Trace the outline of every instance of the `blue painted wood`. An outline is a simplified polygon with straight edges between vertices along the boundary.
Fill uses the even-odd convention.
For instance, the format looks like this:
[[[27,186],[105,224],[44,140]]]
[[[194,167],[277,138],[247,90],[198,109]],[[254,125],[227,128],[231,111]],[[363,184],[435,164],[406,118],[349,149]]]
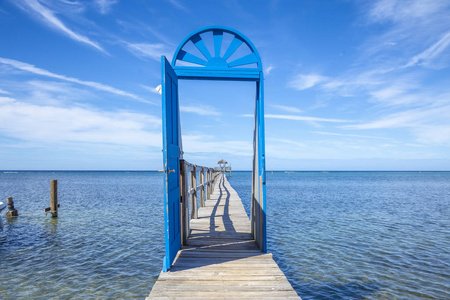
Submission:
[[[225,53],[223,57],[225,60],[229,60],[227,59],[241,46],[244,41],[238,37],[235,37],[230,44],[230,45]]]
[[[248,55],[235,60],[228,63],[229,66],[231,67],[245,65],[249,64],[256,63],[258,62],[257,58],[254,53],[252,53]]]
[[[175,67],[176,74],[177,74],[179,79],[204,80],[222,80],[245,81],[259,81],[261,71],[249,69],[242,68],[238,71],[230,70],[222,70],[219,74],[214,70],[209,70],[205,68],[189,67]]]
[[[180,44],[176,51],[172,61],[172,66],[180,77],[179,69],[185,78],[191,76],[197,78],[208,79],[208,76],[199,76],[197,71],[213,73],[210,79],[216,80],[221,78],[228,79],[233,78],[233,80],[245,80],[254,79],[255,81],[259,80],[259,72],[262,72],[262,64],[259,54],[251,41],[242,34],[235,30],[227,27],[209,26],[195,31],[186,37]],[[204,59],[190,52],[190,48],[185,46],[191,41],[204,57]],[[222,50],[224,33],[230,34],[233,38],[227,48]],[[213,44],[209,47],[214,48],[211,53],[204,41],[207,35],[212,36]],[[256,76],[240,76],[249,70],[255,71]],[[239,56],[238,54],[232,55],[240,48],[244,48],[245,55]],[[188,69],[182,62],[191,63],[198,66],[190,66]],[[230,75],[230,73],[236,73],[236,75]],[[210,55],[214,52],[214,56]]]
[[[180,156],[180,140],[178,86],[178,78],[170,64],[166,58],[162,55],[162,113],[163,135],[164,184],[164,201],[165,233],[165,254],[163,266],[163,271],[167,271],[171,266],[181,245],[181,229],[180,206],[180,166],[179,162]]]
[[[205,44],[199,34],[197,34],[192,37],[192,41],[197,48],[204,56],[207,60],[211,60],[211,56],[208,49],[207,49]]]
[[[262,226],[262,232],[260,246],[262,252],[267,252],[267,242],[266,219],[267,212],[266,199],[266,179],[265,156],[265,135],[264,112],[264,81],[263,74],[261,71],[260,76],[261,76],[259,82],[257,83],[259,103],[259,110],[257,111],[258,117],[258,123],[259,129],[258,133],[259,153],[256,155],[259,155],[259,173],[262,179],[261,182],[262,185],[260,199],[262,207],[262,214],[261,218]]]
[[[217,30],[213,30],[214,47],[215,53],[215,57],[220,57],[221,50],[223,38],[223,31],[219,30],[215,29]]]
[[[194,64],[206,66],[207,63],[208,62],[192,54],[188,53],[183,50],[181,50],[178,54],[178,58],[183,60],[184,61],[189,62]]]
[[[177,84],[177,79],[206,80],[223,80],[252,81],[256,82],[255,128],[254,141],[254,148],[253,181],[252,203],[258,206],[252,221],[252,228],[255,239],[262,252],[267,252],[266,217],[266,185],[265,162],[264,96],[263,73],[262,63],[258,52],[250,40],[238,31],[227,27],[215,26],[209,26],[197,30],[188,35],[180,44],[176,50],[172,62],[173,71],[163,58],[163,81],[171,82],[172,89],[168,88],[163,84],[163,122],[164,139],[174,138],[179,132],[179,120],[175,116],[167,115],[169,102],[174,108],[169,108],[178,115],[179,111]],[[176,172],[172,173],[176,176],[178,183],[171,182],[170,173],[166,173],[165,200],[168,205],[165,209],[166,227],[166,254],[164,265],[165,272],[170,267],[180,246],[178,234],[180,217],[179,202],[179,154],[181,142],[181,137],[178,143],[173,145],[174,149],[172,158],[169,144],[164,144],[165,160],[169,163],[177,157]],[[223,45],[224,33],[229,34],[232,38],[226,49],[222,49]],[[189,51],[188,43],[192,43],[200,52],[203,58]],[[176,197],[174,192],[173,197],[178,206],[171,206],[171,188],[178,191]],[[212,36],[212,46],[205,43],[207,35]],[[175,234],[170,230],[176,227]],[[164,104],[166,98],[171,100]]]

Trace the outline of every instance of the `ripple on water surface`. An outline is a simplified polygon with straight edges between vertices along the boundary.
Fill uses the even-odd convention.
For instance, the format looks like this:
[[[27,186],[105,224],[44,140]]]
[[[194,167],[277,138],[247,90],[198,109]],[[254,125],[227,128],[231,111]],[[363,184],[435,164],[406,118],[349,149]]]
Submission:
[[[268,233],[268,248],[302,299],[450,299],[450,205],[450,172],[413,173],[409,172],[312,172],[280,173],[267,173]],[[60,218],[54,219],[41,215],[25,217],[5,221],[5,238],[0,238],[0,299],[97,298],[141,299],[147,296],[161,269],[164,248],[163,227],[162,175],[153,172],[19,172],[15,173],[0,173],[0,197],[13,196],[20,215],[33,215],[49,205],[50,179],[58,179]],[[229,180],[241,197],[248,212],[251,192],[251,172],[235,172]]]
[[[450,206],[450,172],[332,172],[328,173],[314,172],[278,173],[267,173],[268,237],[268,248],[302,299],[450,299]],[[250,199],[250,191],[246,182],[251,179],[251,173],[234,173],[230,182],[243,199]],[[247,213],[250,207],[246,204]]]
[[[0,190],[7,195],[12,195],[20,214],[27,215],[42,211],[49,203],[49,179],[58,179],[59,201],[61,205],[58,220],[45,215],[27,216],[5,221],[4,239],[0,241],[0,299],[33,298],[121,298],[125,299],[140,298],[147,296],[162,267],[163,233],[162,178],[159,174],[150,172],[55,172],[32,172],[26,173],[4,174],[0,181]]]

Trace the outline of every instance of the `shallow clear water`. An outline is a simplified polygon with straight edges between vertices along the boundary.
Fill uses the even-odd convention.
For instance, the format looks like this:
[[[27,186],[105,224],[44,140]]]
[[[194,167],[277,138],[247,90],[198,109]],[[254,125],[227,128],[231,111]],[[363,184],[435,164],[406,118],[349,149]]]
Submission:
[[[33,298],[47,299],[52,297],[85,299],[90,298],[121,298],[125,299],[138,298],[142,299],[148,295],[162,267],[164,243],[163,232],[162,176],[154,172],[21,172],[16,174],[0,174],[0,197],[12,196],[20,215],[37,214],[50,204],[50,179],[58,179],[58,200],[61,205],[58,219],[53,220],[49,215],[25,216],[7,222],[3,215],[6,239],[0,240],[0,299]]]
[[[450,172],[324,172],[269,173],[267,177],[268,233],[268,248],[298,293],[304,300],[309,299],[450,299]],[[246,186],[251,177],[249,173],[234,173],[230,182],[243,199],[250,198]]]
[[[450,172],[339,172],[323,173],[319,172],[267,173],[268,222],[268,248],[302,299],[450,299]],[[147,296],[161,269],[164,247],[163,228],[162,175],[155,172],[32,172],[6,173],[0,172],[0,201],[5,201],[7,196],[12,196],[21,218],[6,221],[2,212],[5,229],[0,238],[0,299],[96,298],[141,299]],[[242,198],[248,211],[251,183],[251,172],[234,172],[229,181]],[[36,215],[50,204],[50,179],[58,179],[58,192],[60,205],[59,218],[53,220],[44,214]]]

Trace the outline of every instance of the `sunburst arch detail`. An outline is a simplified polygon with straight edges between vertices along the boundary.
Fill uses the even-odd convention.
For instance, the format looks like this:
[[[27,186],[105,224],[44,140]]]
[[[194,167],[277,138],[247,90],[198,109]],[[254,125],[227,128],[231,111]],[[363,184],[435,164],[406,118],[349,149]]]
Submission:
[[[175,52],[172,61],[172,66],[179,66],[182,61],[190,64],[192,68],[199,68],[205,70],[237,70],[244,69],[249,70],[262,71],[262,63],[258,52],[250,40],[238,31],[227,27],[209,26],[197,30],[186,37],[180,44]],[[222,50],[224,33],[230,34],[232,39],[227,48]],[[197,55],[187,47],[190,41],[195,46],[203,57]],[[207,36],[214,41],[209,48],[213,48],[211,53],[205,42]],[[239,49],[249,53],[244,55],[232,55]]]

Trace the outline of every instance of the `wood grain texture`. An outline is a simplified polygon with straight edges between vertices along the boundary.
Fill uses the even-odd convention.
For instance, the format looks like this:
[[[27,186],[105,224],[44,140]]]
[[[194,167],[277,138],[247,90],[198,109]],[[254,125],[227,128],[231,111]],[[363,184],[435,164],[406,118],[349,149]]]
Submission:
[[[209,200],[205,201],[205,207],[201,207],[198,211],[198,218],[190,221],[190,234],[186,245],[180,250],[172,267],[168,272],[161,272],[157,281],[154,285],[148,299],[300,299],[283,273],[273,259],[271,253],[262,253],[257,246],[251,234],[250,221],[245,211],[241,200],[224,176],[217,181]]]

